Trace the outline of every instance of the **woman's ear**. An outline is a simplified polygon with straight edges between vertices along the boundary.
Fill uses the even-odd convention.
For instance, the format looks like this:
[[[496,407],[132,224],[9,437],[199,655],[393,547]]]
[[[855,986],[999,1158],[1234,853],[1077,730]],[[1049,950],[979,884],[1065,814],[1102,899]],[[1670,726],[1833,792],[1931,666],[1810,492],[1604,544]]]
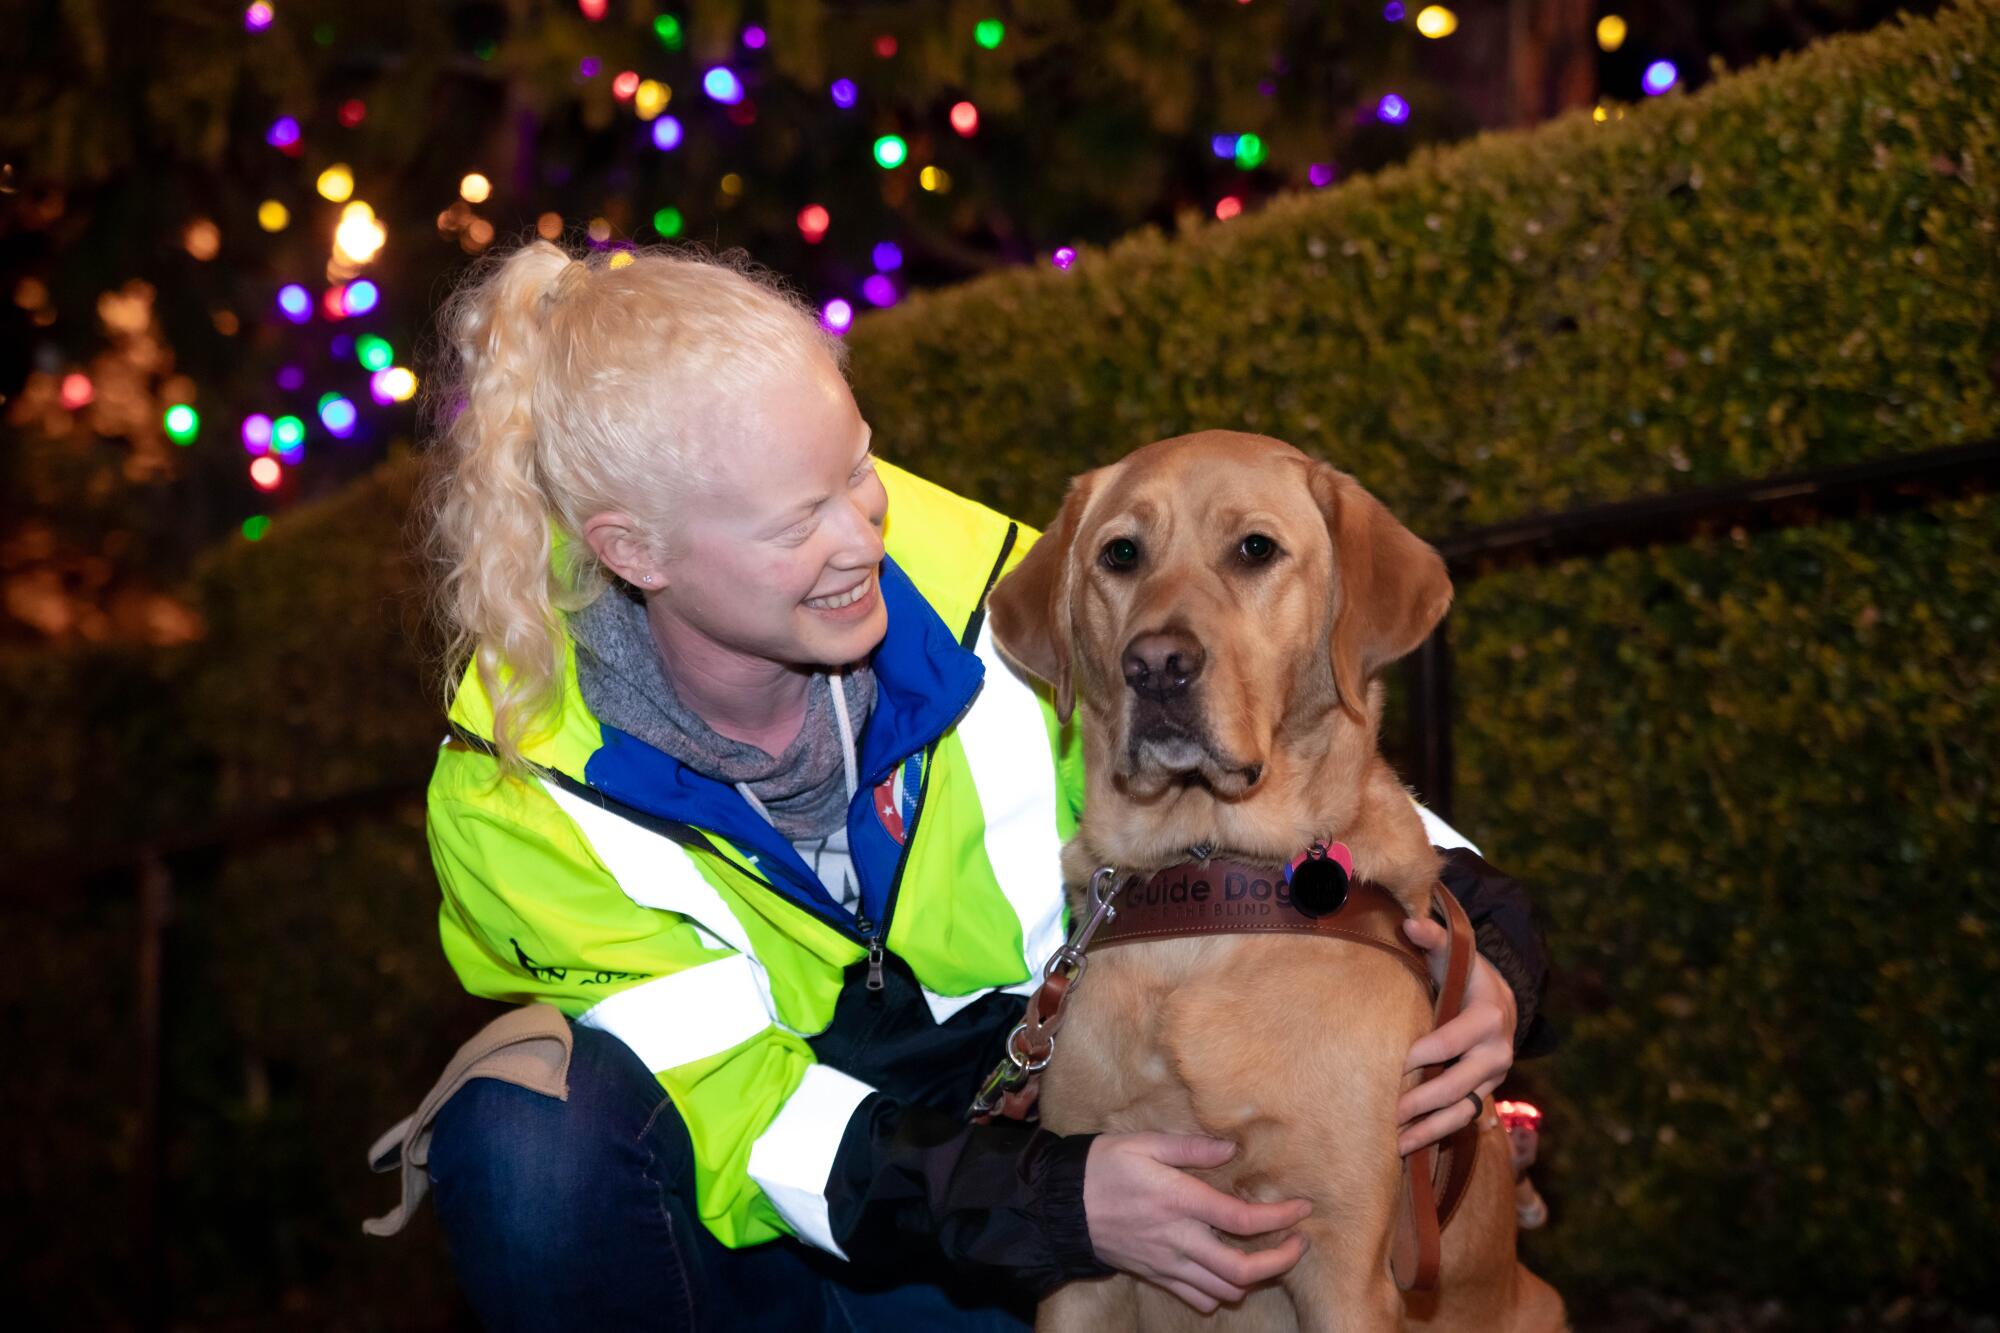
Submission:
[[[1088,499],[1093,472],[1073,479],[1055,522],[996,586],[988,597],[988,621],[995,643],[1007,657],[1052,686],[1058,721],[1068,723],[1075,704],[1071,640],[1072,548]]]
[[[632,585],[655,591],[665,584],[664,569],[658,555],[644,539],[635,520],[623,512],[607,511],[593,515],[585,521],[581,537],[601,564]]]
[[[1341,704],[1357,721],[1363,720],[1366,684],[1380,669],[1419,647],[1446,614],[1454,591],[1444,561],[1434,548],[1410,531],[1352,477],[1324,463],[1311,464],[1309,485],[1326,523],[1333,550],[1333,592],[1336,602],[1330,647],[1332,669]]]

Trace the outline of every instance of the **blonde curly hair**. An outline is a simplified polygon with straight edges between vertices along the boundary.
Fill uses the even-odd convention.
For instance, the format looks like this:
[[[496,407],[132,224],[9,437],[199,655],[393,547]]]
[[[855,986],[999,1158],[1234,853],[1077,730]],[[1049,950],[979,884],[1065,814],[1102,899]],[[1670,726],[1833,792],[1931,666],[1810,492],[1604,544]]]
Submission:
[[[447,710],[470,657],[494,711],[493,741],[504,777],[527,769],[521,747],[554,712],[564,654],[565,616],[592,603],[614,580],[580,536],[587,518],[611,509],[636,518],[657,555],[672,552],[676,511],[729,459],[723,445],[741,443],[730,409],[818,353],[845,370],[845,346],[821,327],[812,306],[739,251],[716,255],[692,246],[653,245],[602,254],[539,239],[481,257],[438,312],[436,353],[420,406],[426,465],[413,512],[432,620],[440,631],[440,686]]]

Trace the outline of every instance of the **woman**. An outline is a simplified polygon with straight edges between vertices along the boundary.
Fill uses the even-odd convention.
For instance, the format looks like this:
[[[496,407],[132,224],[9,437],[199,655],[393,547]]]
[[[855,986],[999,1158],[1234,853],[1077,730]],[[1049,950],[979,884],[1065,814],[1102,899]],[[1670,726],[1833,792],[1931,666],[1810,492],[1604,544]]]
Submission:
[[[475,1078],[437,1113],[428,1165],[454,1264],[488,1326],[1013,1328],[1038,1293],[1069,1279],[1123,1269],[1163,1284],[1204,1310],[1291,1266],[1303,1242],[1245,1255],[1215,1235],[1283,1230],[1303,1217],[1303,1203],[1244,1204],[1180,1169],[1219,1164],[1231,1144],[1151,1134],[1058,1137],[1025,1124],[964,1125],[961,1113],[1064,927],[1056,853],[1074,826],[1081,786],[1078,749],[1041,697],[999,663],[982,628],[984,595],[1035,534],[871,457],[868,430],[842,377],[843,351],[804,304],[742,266],[663,248],[583,261],[538,241],[487,262],[443,312],[452,365],[433,381],[446,408],[423,504],[455,661],[472,660],[447,686],[452,729],[430,785],[428,831],[443,892],[443,947],[469,991],[504,1001],[554,1003],[574,1024],[566,1101]],[[1520,994],[1482,961],[1465,1018],[1418,1043],[1413,1061],[1458,1064],[1404,1099],[1404,1150],[1462,1125],[1512,1062],[1516,1016],[1534,1005],[1542,967],[1519,889],[1454,851],[1456,886]]]

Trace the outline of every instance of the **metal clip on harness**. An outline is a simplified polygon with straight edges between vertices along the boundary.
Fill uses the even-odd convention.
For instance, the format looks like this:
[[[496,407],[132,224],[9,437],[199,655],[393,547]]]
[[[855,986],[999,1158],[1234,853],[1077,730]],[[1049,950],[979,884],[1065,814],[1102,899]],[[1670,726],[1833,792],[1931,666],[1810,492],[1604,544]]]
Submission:
[[[1050,1063],[1068,992],[1081,980],[1087,962],[1086,951],[1098,928],[1118,915],[1113,903],[1117,870],[1105,865],[1094,872],[1088,889],[1092,911],[1045,963],[1041,982],[1028,1001],[1023,1019],[1009,1032],[1002,1059],[986,1079],[967,1111],[968,1120],[983,1120],[997,1113],[1018,1117],[1032,1104],[1032,1080]]]

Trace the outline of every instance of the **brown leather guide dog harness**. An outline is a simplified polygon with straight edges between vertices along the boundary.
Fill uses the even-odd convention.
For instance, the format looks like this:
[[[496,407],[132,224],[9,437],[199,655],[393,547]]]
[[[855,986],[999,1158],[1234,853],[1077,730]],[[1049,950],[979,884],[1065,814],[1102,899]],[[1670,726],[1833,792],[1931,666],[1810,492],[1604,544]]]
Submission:
[[[1473,929],[1454,896],[1439,883],[1432,886],[1430,907],[1450,931],[1444,984],[1434,983],[1426,954],[1403,935],[1404,908],[1381,885],[1351,878],[1351,857],[1343,844],[1320,844],[1283,868],[1199,856],[1146,877],[1135,873],[1120,880],[1114,867],[1093,874],[1088,901],[1091,910],[1044,967],[1043,981],[1028,1001],[1025,1016],[1008,1037],[1005,1056],[975,1098],[968,1114],[981,1123],[994,1115],[1024,1119],[1038,1092],[1038,1076],[1051,1058],[1069,990],[1080,981],[1090,951],[1136,941],[1231,933],[1308,933],[1379,949],[1398,959],[1433,1005],[1433,1027],[1441,1026],[1461,1012],[1475,948]],[[1477,1119],[1442,1141],[1404,1159],[1402,1186],[1391,1250],[1391,1269],[1402,1290],[1434,1290],[1438,1284],[1442,1228],[1451,1220],[1472,1176],[1479,1131]],[[1439,1067],[1424,1070],[1420,1082],[1433,1077]]]

